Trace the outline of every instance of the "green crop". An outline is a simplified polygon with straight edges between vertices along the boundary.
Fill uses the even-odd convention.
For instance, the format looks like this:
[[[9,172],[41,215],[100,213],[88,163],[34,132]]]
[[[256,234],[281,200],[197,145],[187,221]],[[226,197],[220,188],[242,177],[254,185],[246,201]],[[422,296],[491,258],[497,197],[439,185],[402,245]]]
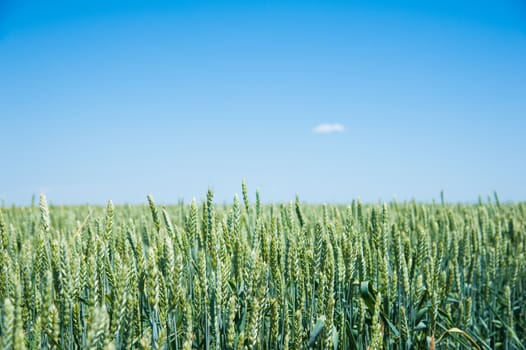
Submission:
[[[349,206],[303,204],[298,198],[289,204],[263,205],[258,192],[254,206],[250,203],[247,187],[243,182],[241,200],[235,195],[232,205],[214,205],[212,190],[203,202],[159,207],[149,195],[145,206],[115,205],[110,201],[107,206],[49,206],[42,194],[39,207],[5,207],[0,210],[0,342],[2,349],[431,349],[526,349],[526,204],[489,201],[476,204],[419,203],[413,202],[366,205],[354,200]]]

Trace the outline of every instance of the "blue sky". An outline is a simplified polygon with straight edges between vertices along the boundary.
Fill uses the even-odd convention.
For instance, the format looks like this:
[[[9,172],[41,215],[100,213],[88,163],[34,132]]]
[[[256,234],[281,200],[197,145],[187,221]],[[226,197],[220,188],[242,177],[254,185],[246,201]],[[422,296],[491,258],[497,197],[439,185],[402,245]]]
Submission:
[[[45,192],[52,203],[144,202],[149,192],[163,204],[203,197],[208,187],[215,190],[217,202],[230,202],[245,177],[251,190],[259,189],[265,202],[291,201],[296,193],[308,202],[347,202],[360,196],[365,201],[418,199],[423,202],[438,198],[442,189],[450,201],[473,201],[497,191],[503,200],[526,200],[526,5],[519,1],[100,1],[0,1],[0,198],[7,203],[28,204],[33,193]]]

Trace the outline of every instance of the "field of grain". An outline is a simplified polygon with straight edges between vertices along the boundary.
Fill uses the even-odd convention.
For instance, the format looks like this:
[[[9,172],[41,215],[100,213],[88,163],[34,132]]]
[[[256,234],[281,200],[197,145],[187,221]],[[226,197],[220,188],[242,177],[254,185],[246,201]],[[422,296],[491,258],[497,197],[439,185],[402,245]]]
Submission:
[[[241,198],[235,196],[231,205],[215,205],[211,190],[202,202],[160,207],[148,196],[148,206],[94,206],[49,206],[42,195],[39,206],[0,208],[0,341],[2,349],[321,349],[526,349],[526,203],[499,203],[497,198],[473,204],[422,203],[410,202],[366,205],[354,200],[348,205],[306,205],[298,199],[286,204],[262,205],[258,194],[252,198],[244,185]]]

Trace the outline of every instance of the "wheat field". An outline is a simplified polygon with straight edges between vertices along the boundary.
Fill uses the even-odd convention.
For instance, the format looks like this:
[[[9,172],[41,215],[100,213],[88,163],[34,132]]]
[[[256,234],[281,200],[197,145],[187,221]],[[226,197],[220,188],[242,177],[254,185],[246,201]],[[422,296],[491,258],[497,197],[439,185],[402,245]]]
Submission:
[[[148,195],[147,205],[91,206],[48,206],[45,195],[41,195],[39,205],[27,207],[4,207],[0,209],[0,342],[3,349],[384,349],[526,349],[526,203],[500,203],[497,198],[472,204],[398,202],[366,204],[354,199],[349,205],[315,205],[302,203],[299,198],[286,204],[262,204],[258,193],[251,199],[243,182],[241,199],[235,196],[231,205],[216,205],[210,189],[204,201],[161,207]]]

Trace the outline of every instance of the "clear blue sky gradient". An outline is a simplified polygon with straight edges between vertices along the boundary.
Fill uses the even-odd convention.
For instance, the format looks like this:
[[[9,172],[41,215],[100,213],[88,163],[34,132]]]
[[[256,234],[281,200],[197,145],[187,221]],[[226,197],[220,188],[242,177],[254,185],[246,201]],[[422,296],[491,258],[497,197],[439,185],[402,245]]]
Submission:
[[[497,191],[503,200],[526,201],[526,5],[521,1],[101,1],[0,1],[0,197],[5,203],[28,204],[33,193],[45,192],[52,203],[144,202],[149,192],[162,204],[203,197],[208,187],[215,190],[217,202],[230,202],[245,177],[252,192],[258,187],[265,202],[290,201],[296,193],[308,202],[347,202],[359,196],[365,201],[418,199],[423,202],[438,198],[442,188],[450,201],[473,201]],[[343,123],[345,132],[318,135],[311,130],[321,123]]]

